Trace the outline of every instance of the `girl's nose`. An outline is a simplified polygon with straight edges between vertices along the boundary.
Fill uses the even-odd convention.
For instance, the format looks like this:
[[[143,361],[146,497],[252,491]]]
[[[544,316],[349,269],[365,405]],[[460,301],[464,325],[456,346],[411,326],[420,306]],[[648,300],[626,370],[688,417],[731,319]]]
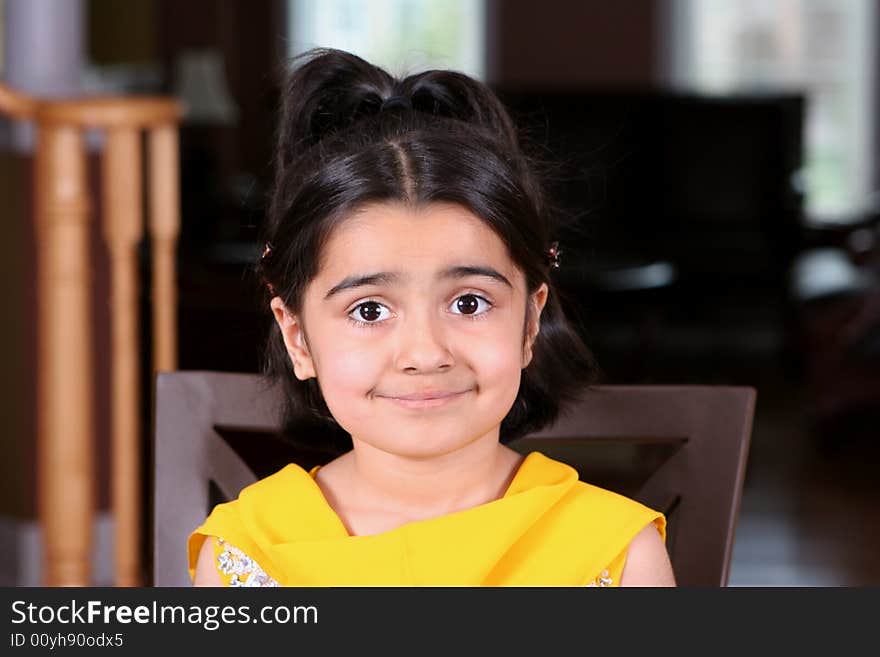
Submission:
[[[432,315],[431,310],[410,315],[399,325],[396,364],[401,371],[412,373],[435,372],[451,368],[454,363],[454,358],[446,342],[446,336],[442,326],[442,319]]]

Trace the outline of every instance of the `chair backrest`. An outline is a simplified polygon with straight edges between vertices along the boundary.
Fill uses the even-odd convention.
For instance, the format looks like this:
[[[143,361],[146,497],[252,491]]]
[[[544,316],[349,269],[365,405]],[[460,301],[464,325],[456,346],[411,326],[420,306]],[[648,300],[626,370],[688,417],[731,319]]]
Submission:
[[[551,427],[510,445],[524,453],[536,449],[577,469],[582,480],[626,494],[668,515],[667,544],[678,583],[682,586],[723,586],[727,583],[757,393],[752,387],[643,385],[639,386],[598,386]],[[207,372],[177,372],[158,375],[155,414],[153,517],[153,581],[156,586],[189,586],[185,547],[188,534],[203,521],[215,504],[235,498],[244,487],[294,461],[306,469],[327,459],[321,454],[302,451],[277,437],[281,390],[266,387],[256,375]]]

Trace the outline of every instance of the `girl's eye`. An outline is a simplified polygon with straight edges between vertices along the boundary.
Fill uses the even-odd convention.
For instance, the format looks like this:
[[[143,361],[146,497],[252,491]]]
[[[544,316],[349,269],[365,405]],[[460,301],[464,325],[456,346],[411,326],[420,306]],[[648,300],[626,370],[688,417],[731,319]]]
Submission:
[[[465,294],[457,298],[453,304],[454,312],[459,311],[455,314],[472,315],[480,315],[488,311],[491,307],[491,303],[486,299],[481,296],[474,294]],[[480,302],[485,306],[483,310],[479,310]]]
[[[349,317],[356,322],[360,324],[370,323],[371,324],[387,319],[389,314],[388,309],[383,305],[375,301],[366,301],[359,304],[349,313]]]

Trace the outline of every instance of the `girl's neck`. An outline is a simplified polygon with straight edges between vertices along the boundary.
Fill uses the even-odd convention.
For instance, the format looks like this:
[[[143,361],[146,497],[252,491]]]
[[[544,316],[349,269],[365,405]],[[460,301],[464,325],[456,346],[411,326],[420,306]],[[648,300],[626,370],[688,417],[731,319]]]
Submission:
[[[338,459],[338,477],[332,478],[342,486],[334,486],[336,501],[350,513],[374,513],[381,510],[410,522],[436,517],[475,507],[498,499],[505,493],[522,460],[522,455],[500,444],[496,438],[487,437],[448,454],[428,459],[414,459],[391,454],[357,442],[353,450]]]

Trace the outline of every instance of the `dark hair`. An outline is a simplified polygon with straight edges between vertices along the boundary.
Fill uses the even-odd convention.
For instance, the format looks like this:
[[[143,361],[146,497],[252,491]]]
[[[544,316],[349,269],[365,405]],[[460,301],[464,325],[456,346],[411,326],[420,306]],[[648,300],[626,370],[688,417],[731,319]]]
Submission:
[[[590,352],[566,318],[549,275],[547,254],[551,244],[551,212],[531,160],[525,155],[509,114],[489,87],[459,72],[435,69],[398,79],[350,53],[318,48],[302,55],[286,81],[277,140],[275,180],[264,237],[272,252],[257,265],[267,290],[280,296],[291,313],[300,314],[305,287],[319,273],[322,248],[335,224],[366,203],[389,201],[419,206],[434,202],[451,202],[461,205],[483,220],[503,241],[513,262],[524,272],[529,295],[545,282],[550,289],[530,363],[522,372],[519,394],[500,427],[500,441],[507,443],[553,423],[564,404],[575,399],[597,379],[598,369]],[[273,321],[266,348],[265,373],[272,381],[281,380],[286,393],[285,432],[311,448],[332,445],[339,451],[351,447],[349,435],[332,419],[315,378],[300,382],[295,376],[279,329]]]

